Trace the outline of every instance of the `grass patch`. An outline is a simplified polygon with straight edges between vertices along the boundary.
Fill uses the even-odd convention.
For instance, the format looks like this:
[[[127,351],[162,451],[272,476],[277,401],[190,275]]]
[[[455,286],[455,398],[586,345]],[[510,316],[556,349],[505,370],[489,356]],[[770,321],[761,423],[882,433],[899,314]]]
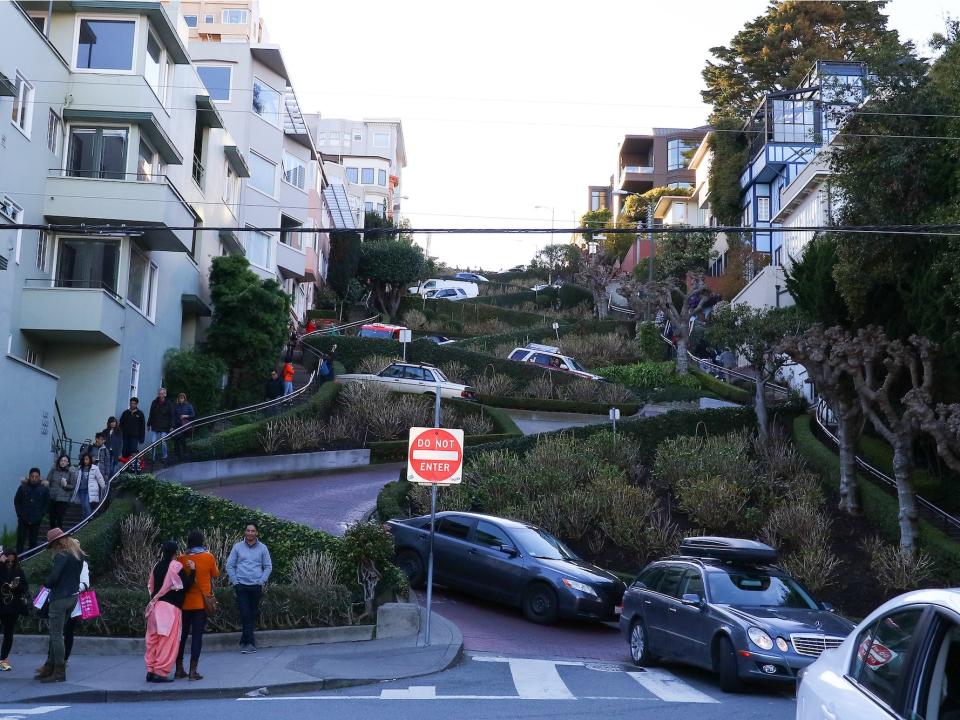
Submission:
[[[639,403],[633,402],[602,403],[598,402],[582,402],[563,400],[547,399],[511,396],[506,397],[502,396],[478,395],[478,399],[483,405],[502,408],[588,414],[607,415],[610,407],[617,407],[623,416],[635,414],[640,408]]]

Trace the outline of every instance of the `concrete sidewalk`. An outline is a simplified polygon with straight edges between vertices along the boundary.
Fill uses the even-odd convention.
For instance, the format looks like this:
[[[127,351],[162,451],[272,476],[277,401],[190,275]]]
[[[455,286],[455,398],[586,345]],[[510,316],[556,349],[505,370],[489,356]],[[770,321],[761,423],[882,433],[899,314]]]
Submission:
[[[312,691],[427,675],[445,670],[458,662],[464,649],[462,635],[454,624],[434,613],[432,617],[431,646],[424,647],[425,610],[421,609],[420,631],[417,635],[364,641],[265,648],[245,656],[237,650],[203,652],[198,668],[205,679],[198,681],[181,680],[164,684],[146,683],[143,658],[126,654],[104,655],[73,655],[67,667],[67,682],[46,684],[33,680],[34,669],[45,661],[45,656],[17,653],[16,643],[10,658],[14,671],[0,674],[0,681],[5,703],[62,703],[172,700],[206,698],[235,698],[262,689],[260,694],[280,694]]]

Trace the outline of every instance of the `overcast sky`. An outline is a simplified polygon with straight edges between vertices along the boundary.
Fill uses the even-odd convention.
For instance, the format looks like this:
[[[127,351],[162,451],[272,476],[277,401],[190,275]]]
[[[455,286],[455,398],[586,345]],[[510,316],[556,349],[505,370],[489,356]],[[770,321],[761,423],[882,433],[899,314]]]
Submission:
[[[586,208],[588,184],[605,184],[616,168],[618,143],[624,133],[646,133],[653,127],[692,127],[705,123],[709,110],[700,102],[701,74],[711,47],[726,44],[746,22],[765,11],[767,0],[689,0],[683,3],[607,0],[489,0],[481,4],[431,0],[342,2],[306,0],[260,0],[271,41],[281,45],[303,109],[330,117],[390,117],[402,119],[408,159],[402,182],[403,213],[415,227],[551,227],[551,206],[557,227],[571,227]],[[528,261],[549,236],[433,235],[430,253],[449,264],[497,270]],[[933,32],[942,31],[948,12],[960,13],[959,0],[894,0],[887,7],[891,26],[922,46]]]

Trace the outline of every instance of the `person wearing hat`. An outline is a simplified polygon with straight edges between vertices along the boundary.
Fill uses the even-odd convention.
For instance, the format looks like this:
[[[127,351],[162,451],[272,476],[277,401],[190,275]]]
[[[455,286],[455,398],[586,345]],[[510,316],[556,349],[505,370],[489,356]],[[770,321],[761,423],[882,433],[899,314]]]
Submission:
[[[76,605],[83,562],[83,553],[78,540],[68,536],[61,528],[52,528],[47,534],[48,549],[54,556],[51,570],[43,585],[49,589],[48,606],[49,645],[47,661],[38,671],[37,677],[43,683],[64,682],[66,678],[64,637],[64,627]]]
[[[181,638],[182,616],[181,611],[186,591],[193,583],[195,563],[188,559],[186,563],[190,569],[189,573],[185,571],[184,565],[175,559],[178,547],[176,541],[168,540],[161,545],[161,556],[152,569],[147,582],[151,598],[145,612],[146,622],[146,647],[145,660],[147,672],[146,682],[163,683],[172,682],[173,678],[169,677],[177,657]]]

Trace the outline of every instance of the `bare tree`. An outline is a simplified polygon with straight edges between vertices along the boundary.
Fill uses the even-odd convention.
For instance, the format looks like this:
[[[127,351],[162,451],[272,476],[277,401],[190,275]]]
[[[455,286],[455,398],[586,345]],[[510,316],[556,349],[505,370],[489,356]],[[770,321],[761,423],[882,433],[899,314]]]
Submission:
[[[662,310],[676,334],[676,373],[685,375],[688,370],[688,350],[690,335],[690,321],[708,306],[713,295],[706,285],[702,273],[690,274],[688,283],[685,287],[675,277],[669,277],[665,280],[648,282],[642,286],[642,292],[658,310]]]
[[[947,465],[956,472],[960,472],[960,404],[955,403],[949,404],[935,403],[930,393],[922,389],[912,389],[904,396],[903,401],[923,431],[934,439],[938,453]]]
[[[576,275],[576,282],[584,286],[591,292],[598,317],[601,321],[607,318],[608,311],[608,287],[618,270],[614,265],[604,262],[605,258],[599,258],[595,255],[593,260]]]
[[[815,324],[801,334],[785,335],[778,347],[779,352],[787,354],[796,362],[804,366],[818,393],[836,418],[840,461],[840,510],[852,515],[860,513],[859,496],[855,461],[856,445],[862,433],[865,421],[862,407],[851,377],[847,375],[834,353],[835,346],[849,342],[850,336],[846,330],[838,326],[825,329],[821,324]]]

